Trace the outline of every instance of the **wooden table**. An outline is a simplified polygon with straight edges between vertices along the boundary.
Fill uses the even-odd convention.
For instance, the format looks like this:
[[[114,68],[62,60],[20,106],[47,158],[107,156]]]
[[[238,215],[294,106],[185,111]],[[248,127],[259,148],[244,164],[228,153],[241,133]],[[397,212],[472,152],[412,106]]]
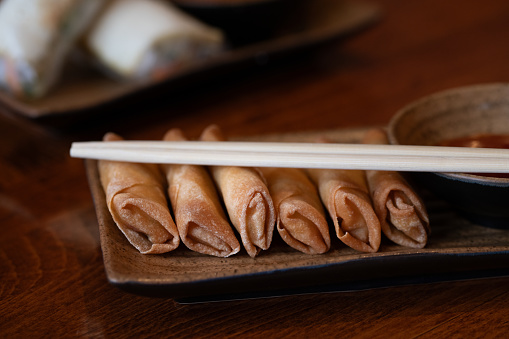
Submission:
[[[129,336],[222,337],[246,336],[267,337],[325,336],[330,337],[502,337],[509,332],[509,277],[426,284],[343,293],[319,294],[189,305],[182,305],[170,299],[149,298],[126,293],[109,284],[104,272],[96,217],[86,180],[82,160],[69,158],[68,152],[72,140],[98,140],[106,131],[112,130],[132,139],[160,138],[169,127],[179,127],[195,138],[210,123],[217,123],[231,136],[262,134],[386,124],[395,111],[411,101],[436,91],[476,83],[509,81],[509,2],[505,0],[432,0],[420,1],[372,0],[383,8],[383,16],[376,25],[347,39],[332,42],[309,53],[293,55],[281,61],[240,71],[211,86],[197,86],[193,91],[159,96],[119,109],[114,119],[94,117],[61,128],[28,120],[1,108],[0,123],[0,337],[44,336],[49,337],[125,337]]]

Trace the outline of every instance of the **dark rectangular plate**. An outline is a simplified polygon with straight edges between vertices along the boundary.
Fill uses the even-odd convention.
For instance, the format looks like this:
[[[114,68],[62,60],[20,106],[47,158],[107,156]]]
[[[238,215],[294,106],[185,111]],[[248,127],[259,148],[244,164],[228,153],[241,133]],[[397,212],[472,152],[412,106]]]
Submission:
[[[104,263],[108,280],[114,285],[127,291],[143,295],[175,298],[182,302],[197,302],[294,294],[339,291],[348,291],[398,285],[509,275],[509,231],[488,228],[470,223],[444,202],[426,192],[422,192],[430,215],[432,232],[427,246],[423,249],[410,249],[393,244],[384,239],[378,253],[361,253],[347,247],[340,242],[331,227],[332,245],[331,251],[321,255],[306,255],[290,248],[276,234],[271,248],[253,259],[244,251],[229,258],[218,258],[191,252],[182,245],[176,251],[162,255],[143,255],[130,245],[114,223],[106,206],[104,193],[99,180],[96,160],[86,160],[86,168],[99,223]],[[320,134],[338,142],[357,142],[366,129],[350,129],[265,136],[254,139],[269,141],[310,141]]]

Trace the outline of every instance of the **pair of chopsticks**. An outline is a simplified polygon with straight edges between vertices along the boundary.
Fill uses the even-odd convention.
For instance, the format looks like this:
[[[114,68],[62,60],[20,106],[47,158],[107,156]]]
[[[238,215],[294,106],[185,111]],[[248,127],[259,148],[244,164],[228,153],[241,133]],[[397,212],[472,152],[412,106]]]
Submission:
[[[208,165],[213,166],[220,165],[254,167],[277,167],[378,170],[429,172],[467,172],[490,173],[509,173],[509,149],[490,149],[458,147],[388,145],[318,143],[240,142],[227,141],[221,142],[191,141],[111,141],[109,142],[74,142],[69,150],[72,157],[143,163]]]

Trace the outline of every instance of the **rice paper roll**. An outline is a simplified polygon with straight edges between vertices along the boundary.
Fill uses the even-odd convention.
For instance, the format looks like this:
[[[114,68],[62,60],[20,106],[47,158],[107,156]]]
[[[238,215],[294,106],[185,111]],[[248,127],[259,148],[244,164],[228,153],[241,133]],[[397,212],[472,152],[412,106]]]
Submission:
[[[269,249],[272,239],[276,219],[275,210],[272,199],[263,177],[257,169],[245,167],[225,166],[211,166],[209,169],[221,195],[231,222],[241,236],[242,243],[248,254],[252,257],[258,255],[260,251]],[[201,136],[201,140],[206,141],[225,141],[223,134],[217,126],[213,125],[205,129]]]
[[[9,92],[21,98],[36,98],[44,96],[55,84],[58,80],[65,61],[78,38],[82,35],[102,4],[102,0],[2,0],[0,4],[0,87]]]
[[[329,227],[326,218],[324,209],[316,188],[302,169],[290,168],[259,168],[265,178],[275,206],[277,216],[276,229],[283,240],[290,246],[295,249],[307,254],[321,254],[327,252],[330,248],[330,240]]]
[[[424,203],[419,196],[400,173],[393,171],[380,171],[371,170],[366,171],[367,179],[375,210],[381,223],[382,230],[386,237],[397,244],[407,247],[418,248],[423,248],[426,244],[430,232],[429,219]],[[370,144],[388,144],[389,142],[385,131],[381,129],[372,129],[366,133],[363,142]]]
[[[155,164],[133,163],[99,160],[98,165],[101,183],[106,195],[107,205],[114,221],[130,243],[143,254],[156,254],[169,252],[177,248],[180,242],[178,232],[171,215],[165,193],[165,181],[159,167]],[[109,132],[104,136],[104,141],[123,140],[120,136]]]
[[[240,245],[222,207],[215,185],[206,169],[202,166],[190,165],[171,164],[163,166],[168,181],[168,191],[170,199],[181,241],[190,249],[200,253],[221,257],[228,257],[240,251]],[[165,134],[164,140],[171,141],[183,141],[187,139],[180,129],[172,129]]]
[[[380,223],[372,205],[364,172],[359,170],[312,169],[307,169],[309,176],[318,188],[321,199],[329,213],[334,224],[337,236],[343,243],[352,248],[364,252],[377,252],[381,242],[381,228]]]
[[[102,13],[88,32],[85,41],[85,47],[101,67],[111,75],[123,80],[158,80],[185,66],[205,60],[221,52],[224,47],[224,38],[221,31],[206,25],[183,12],[170,3],[156,0],[114,0]]]

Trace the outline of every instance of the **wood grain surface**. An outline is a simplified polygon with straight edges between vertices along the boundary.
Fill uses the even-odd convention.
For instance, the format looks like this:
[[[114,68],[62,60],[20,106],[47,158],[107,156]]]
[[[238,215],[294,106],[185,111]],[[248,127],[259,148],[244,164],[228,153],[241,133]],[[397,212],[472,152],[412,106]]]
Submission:
[[[181,337],[197,338],[250,337],[433,337],[501,338],[509,333],[509,277],[423,284],[344,293],[331,293],[189,305],[182,305],[172,299],[143,297],[127,293],[111,285],[106,278],[100,245],[98,225],[82,160],[69,158],[69,148],[72,141],[99,140],[106,131],[114,131],[130,139],[159,139],[170,127],[181,127],[191,137],[196,137],[208,124],[217,123],[232,137],[250,137],[258,135],[387,124],[394,112],[411,101],[437,91],[459,86],[490,82],[509,82],[509,2],[502,0],[485,1],[473,0],[417,0],[372,0],[384,10],[380,22],[359,34],[275,61],[270,59],[224,77],[169,93],[162,90],[97,112],[74,116],[64,121],[32,121],[0,107],[0,337]]]

